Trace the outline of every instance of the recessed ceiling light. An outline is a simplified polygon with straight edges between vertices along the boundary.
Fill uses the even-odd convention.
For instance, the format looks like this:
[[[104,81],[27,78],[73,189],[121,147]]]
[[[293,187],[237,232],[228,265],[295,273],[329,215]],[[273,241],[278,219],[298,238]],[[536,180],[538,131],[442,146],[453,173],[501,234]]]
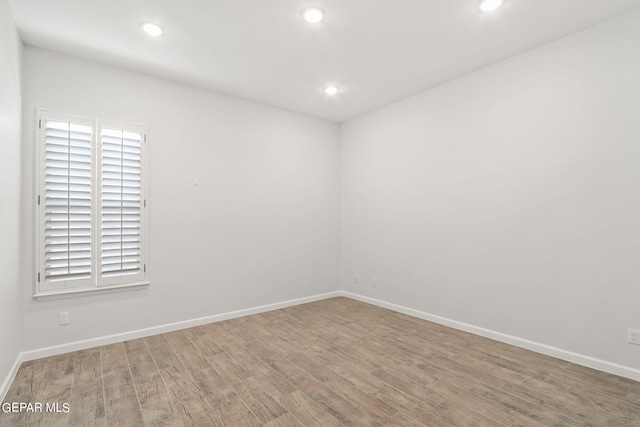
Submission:
[[[324,18],[324,11],[318,8],[312,7],[310,7],[303,10],[302,13],[303,18],[308,22],[313,24],[321,22]]]
[[[340,89],[336,86],[328,86],[324,88],[324,92],[329,95],[335,95],[339,90]]]
[[[152,36],[157,37],[163,34],[163,29],[159,26],[155,24],[151,23],[144,23],[142,27],[144,31],[148,34]]]
[[[479,9],[484,12],[489,12],[497,9],[504,4],[504,0],[482,0],[479,5]]]

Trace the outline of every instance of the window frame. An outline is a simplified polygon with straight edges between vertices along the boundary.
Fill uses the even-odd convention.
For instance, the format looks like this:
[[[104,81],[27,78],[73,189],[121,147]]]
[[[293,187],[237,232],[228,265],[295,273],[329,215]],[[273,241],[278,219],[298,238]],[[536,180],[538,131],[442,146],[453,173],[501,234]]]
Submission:
[[[136,124],[115,120],[106,120],[42,109],[36,109],[35,133],[36,147],[35,153],[36,163],[35,183],[36,195],[35,235],[36,245],[34,292],[33,297],[39,299],[71,295],[131,289],[148,286],[146,251],[147,245],[147,129],[145,125]],[[45,276],[46,257],[45,253],[46,223],[46,126],[47,120],[61,120],[91,126],[92,131],[91,140],[91,273],[90,279],[66,280],[55,282],[47,282]],[[139,133],[141,138],[140,149],[140,272],[133,275],[124,275],[112,277],[102,277],[100,266],[101,262],[102,180],[102,132],[104,128]]]

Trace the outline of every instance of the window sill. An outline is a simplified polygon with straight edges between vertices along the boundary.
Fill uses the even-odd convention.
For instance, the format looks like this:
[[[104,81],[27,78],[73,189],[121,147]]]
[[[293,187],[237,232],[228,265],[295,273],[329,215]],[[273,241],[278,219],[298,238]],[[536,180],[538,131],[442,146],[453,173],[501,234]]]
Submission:
[[[149,283],[147,280],[138,282],[100,287],[73,289],[66,289],[38,292],[33,295],[33,298],[39,301],[46,300],[66,298],[101,294],[133,290],[144,288],[148,287]]]

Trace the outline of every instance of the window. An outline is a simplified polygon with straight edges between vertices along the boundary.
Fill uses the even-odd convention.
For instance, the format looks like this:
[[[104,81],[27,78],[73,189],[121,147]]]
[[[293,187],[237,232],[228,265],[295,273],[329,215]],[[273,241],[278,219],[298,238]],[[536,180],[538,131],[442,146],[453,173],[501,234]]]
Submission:
[[[145,127],[60,114],[47,111],[40,111],[38,123],[39,188],[38,195],[38,256],[36,296],[66,293],[146,284],[145,243],[145,211],[146,207],[144,171],[146,132]]]

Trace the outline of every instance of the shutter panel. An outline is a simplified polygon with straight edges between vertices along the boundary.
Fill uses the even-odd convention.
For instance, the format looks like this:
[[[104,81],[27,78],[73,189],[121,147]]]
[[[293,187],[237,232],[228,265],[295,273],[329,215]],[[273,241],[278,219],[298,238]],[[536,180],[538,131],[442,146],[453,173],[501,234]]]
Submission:
[[[91,169],[92,153],[92,126],[82,123],[44,118],[44,172],[45,176],[44,189],[44,283],[71,281],[90,280],[92,276],[92,253],[91,249],[92,233],[92,173]]]
[[[143,167],[146,127],[112,122],[105,124],[97,120],[41,110],[37,124],[39,134],[37,155],[39,160],[38,227],[37,232],[38,252],[36,296],[94,289],[101,286],[135,285],[145,283],[144,242],[144,194]]]
[[[101,194],[100,261],[99,265],[101,277],[107,279],[104,283],[111,283],[134,280],[133,275],[143,275],[142,250],[142,160],[142,132],[110,128],[101,128]],[[121,281],[118,277],[123,277]]]

